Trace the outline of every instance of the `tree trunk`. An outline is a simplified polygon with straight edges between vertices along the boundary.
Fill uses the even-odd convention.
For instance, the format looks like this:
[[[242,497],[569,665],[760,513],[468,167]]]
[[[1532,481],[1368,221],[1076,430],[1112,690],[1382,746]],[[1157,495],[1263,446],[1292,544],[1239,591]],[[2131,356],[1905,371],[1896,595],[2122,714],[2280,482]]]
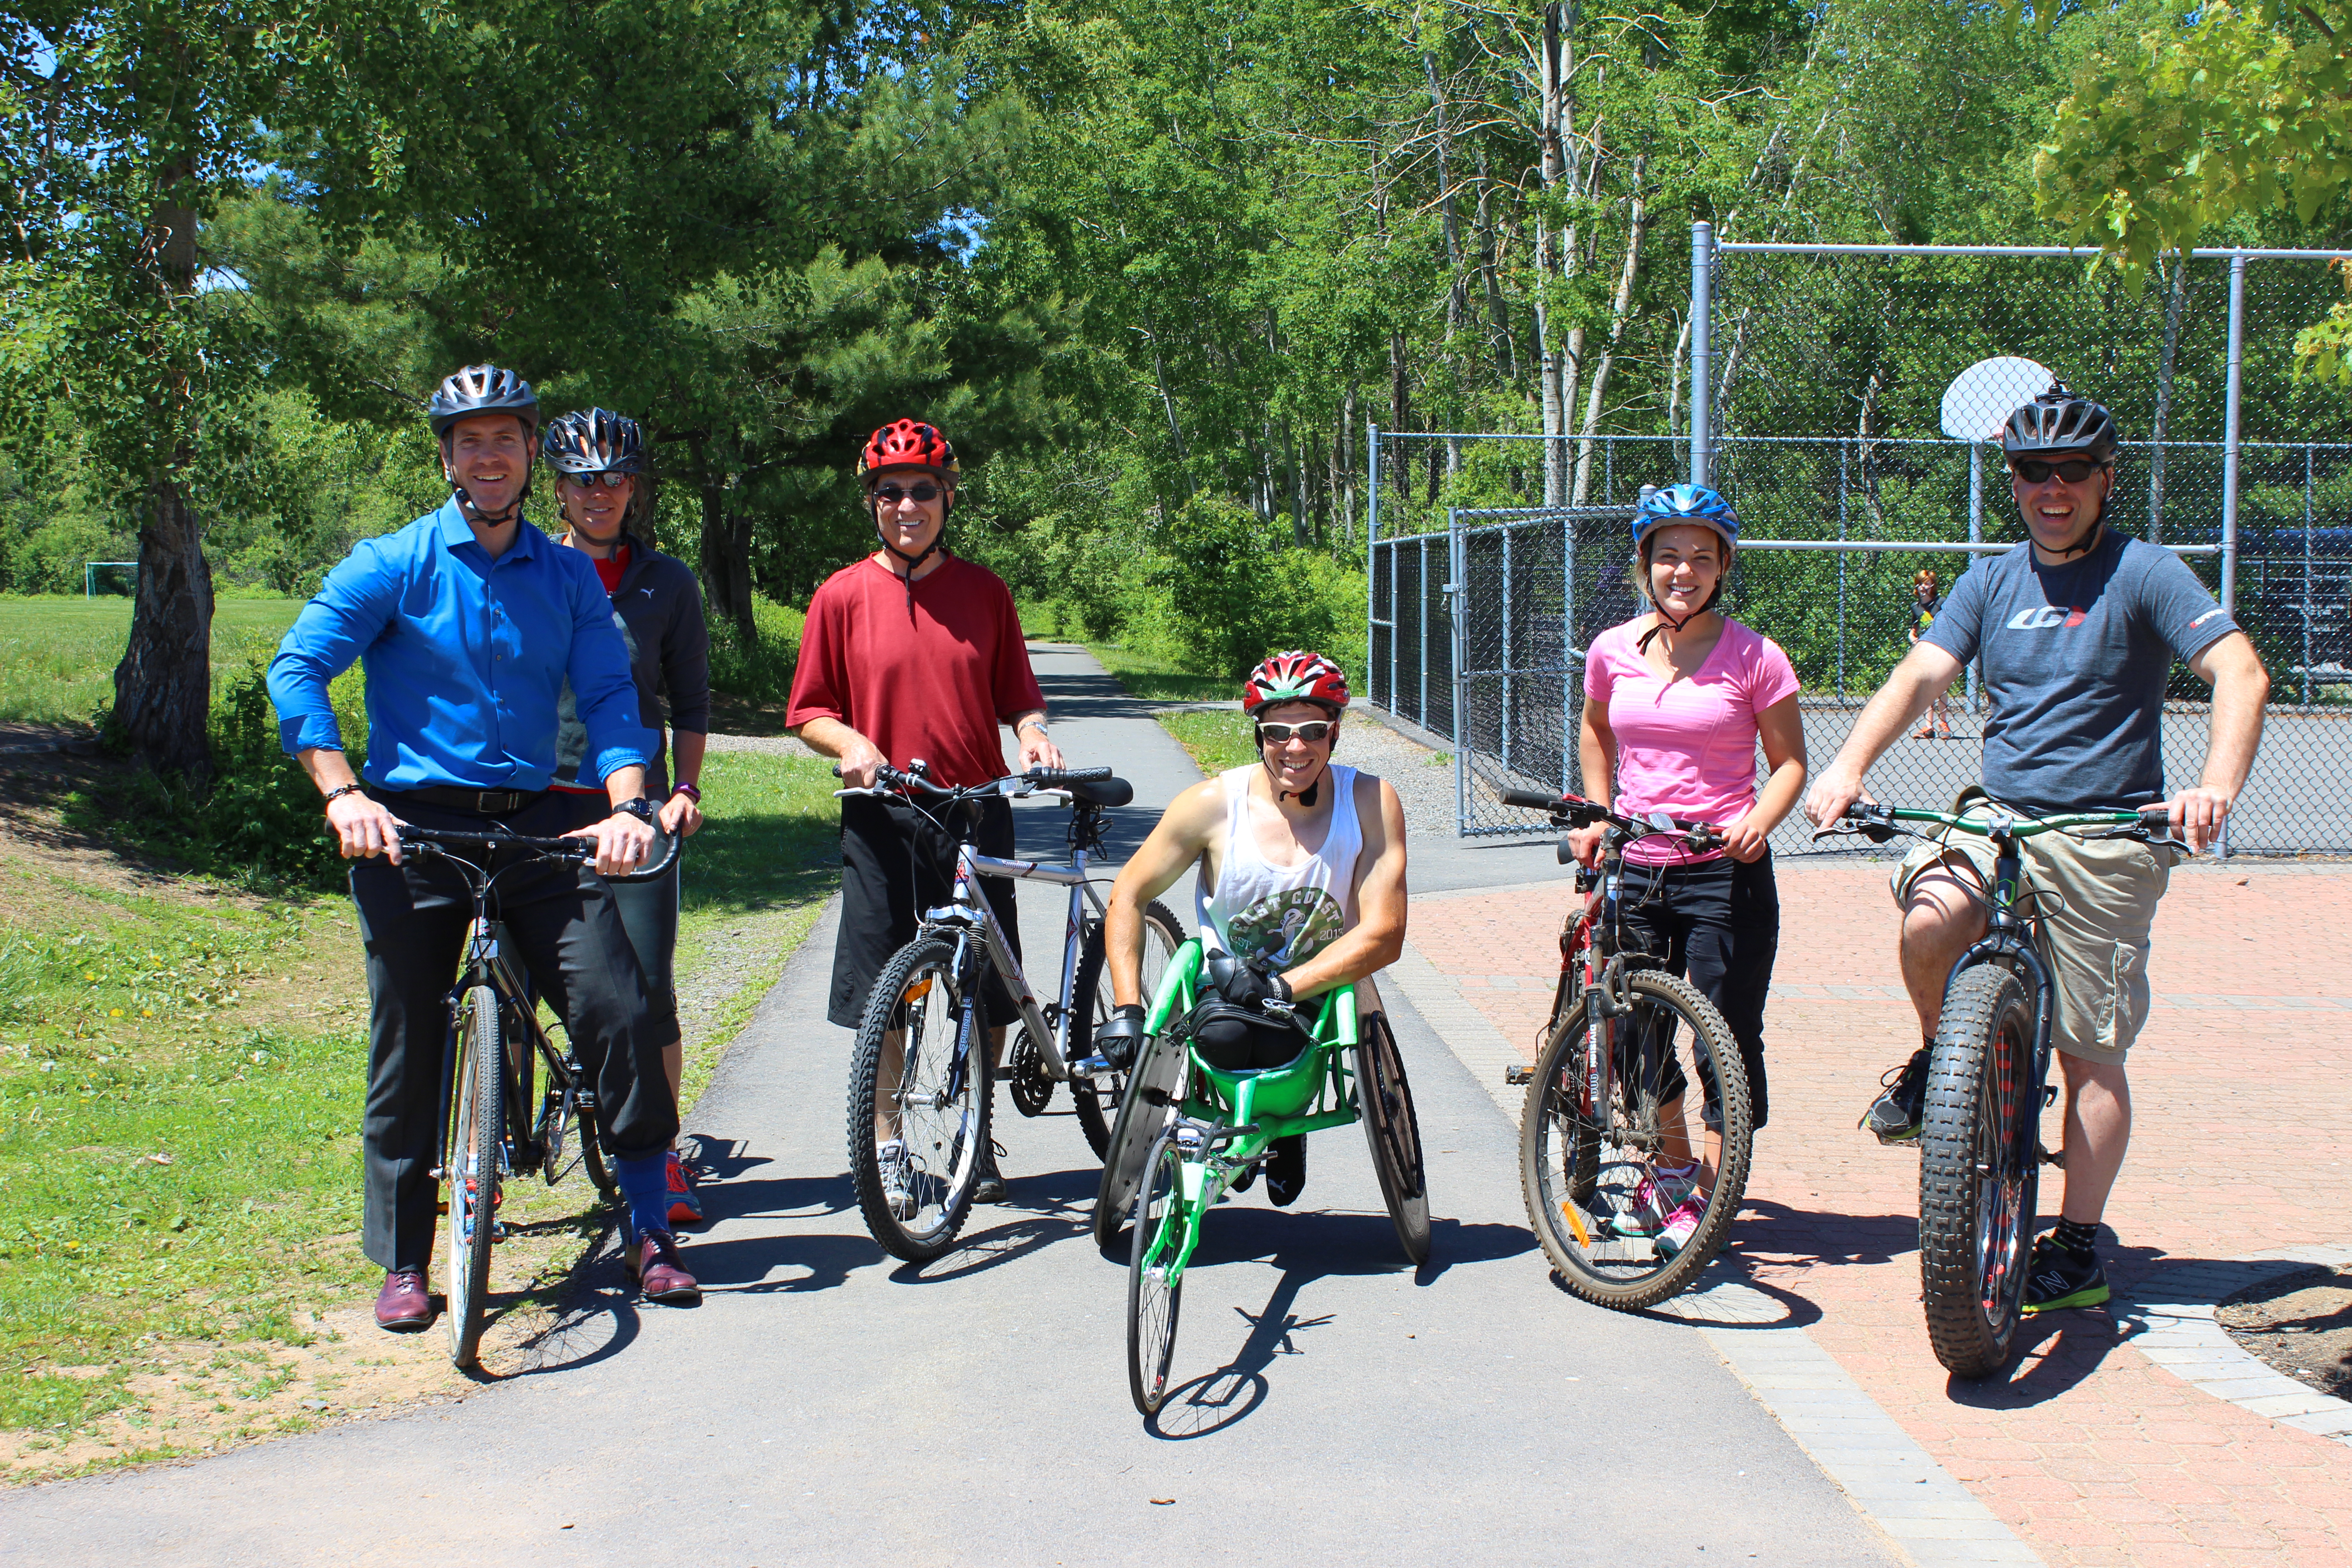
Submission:
[[[1571,501],[1571,505],[1584,506],[1589,494],[1594,450],[1594,437],[1613,365],[1614,356],[1629,316],[1648,218],[1643,188],[1647,155],[1637,155],[1632,172],[1632,204],[1626,252],[1612,305],[1607,346],[1594,372],[1581,429],[1581,438]]]
[[[1495,373],[1506,384],[1516,384],[1517,377],[1516,344],[1499,283],[1499,261],[1495,224],[1491,213],[1491,184],[1483,141],[1475,147],[1479,193],[1475,223],[1479,240],[1479,261]]]
[[[698,472],[701,511],[699,558],[704,584],[711,609],[736,629],[740,647],[748,651],[756,646],[757,636],[750,560],[750,531],[748,516],[729,514],[727,508],[727,476],[708,456],[706,438],[698,436],[689,439]]]
[[[1406,428],[1409,416],[1408,388],[1403,332],[1400,330],[1392,330],[1390,337],[1391,397],[1391,430],[1401,433]],[[1399,455],[1393,464],[1400,502],[1409,507],[1412,500],[1409,454],[1401,447],[1394,448]]]
[[[2146,538],[2149,543],[2163,542],[2163,509],[2167,440],[2179,340],[2187,297],[2189,265],[2186,254],[2177,254],[2167,298],[2164,332],[2151,436],[2148,515]]]
[[[209,640],[214,593],[202,549],[202,526],[182,487],[181,476],[192,460],[193,392],[184,368],[166,362],[151,405],[170,448],[157,456],[147,478],[131,628],[125,652],[116,669],[114,719],[136,753],[156,770],[175,772],[200,784],[213,773],[208,745],[210,681]],[[194,294],[197,260],[195,212],[166,201],[152,208],[144,255],[152,257],[159,314],[185,307]],[[177,166],[164,170],[162,184],[168,191],[194,177],[192,168]]]
[[[1356,507],[1355,468],[1351,437],[1358,421],[1357,391],[1352,381],[1346,390],[1341,411],[1336,454],[1335,490],[1339,499],[1343,539],[1351,545],[1353,542]]]
[[[1540,433],[1549,438],[1564,436],[1567,416],[1562,386],[1562,359],[1553,342],[1549,298],[1553,283],[1553,253],[1557,244],[1547,217],[1538,214],[1534,269],[1536,285],[1535,319],[1540,393]],[[1561,183],[1566,166],[1561,127],[1564,89],[1562,65],[1562,6],[1556,3],[1545,6],[1538,55],[1540,182],[1548,192]],[[1543,505],[1561,505],[1566,494],[1567,461],[1565,440],[1547,439],[1543,442]],[[1573,260],[1565,254],[1560,259],[1563,276]]]

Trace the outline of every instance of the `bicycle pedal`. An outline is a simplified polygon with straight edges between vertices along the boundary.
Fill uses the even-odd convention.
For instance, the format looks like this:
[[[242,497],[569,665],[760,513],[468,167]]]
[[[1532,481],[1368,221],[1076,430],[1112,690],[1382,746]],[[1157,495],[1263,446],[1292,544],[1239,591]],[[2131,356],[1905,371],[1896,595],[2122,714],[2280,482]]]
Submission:
[[[495,1222],[490,1228],[490,1238],[493,1244],[504,1243],[508,1238],[507,1226],[501,1222]]]
[[[1507,1067],[1503,1079],[1507,1086],[1523,1086],[1532,1080],[1534,1068],[1528,1064],[1514,1064]]]
[[[2063,1169],[2064,1165],[2063,1151],[2053,1152],[2044,1148],[2038,1148],[2040,1163]]]
[[[2046,1110],[2054,1105],[2059,1087],[2055,1084],[2045,1084],[2042,1092],[2042,1107]]]

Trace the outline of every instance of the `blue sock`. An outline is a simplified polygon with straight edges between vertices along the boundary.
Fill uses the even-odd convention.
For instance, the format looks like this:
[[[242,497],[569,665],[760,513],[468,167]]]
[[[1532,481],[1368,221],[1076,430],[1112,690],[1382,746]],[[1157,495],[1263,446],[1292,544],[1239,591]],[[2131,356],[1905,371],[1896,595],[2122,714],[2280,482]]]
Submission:
[[[670,1228],[668,1219],[669,1199],[667,1171],[667,1152],[658,1150],[652,1153],[635,1157],[614,1157],[614,1172],[628,1207],[632,1237],[640,1238],[649,1232],[667,1232]]]

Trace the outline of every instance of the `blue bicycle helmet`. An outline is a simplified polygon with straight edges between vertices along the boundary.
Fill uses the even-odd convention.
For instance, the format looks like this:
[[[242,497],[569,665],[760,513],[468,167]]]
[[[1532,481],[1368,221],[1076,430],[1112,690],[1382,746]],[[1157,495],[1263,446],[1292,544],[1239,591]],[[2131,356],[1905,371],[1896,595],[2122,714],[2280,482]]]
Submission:
[[[1654,526],[1694,522],[1712,529],[1723,538],[1727,547],[1737,548],[1740,524],[1735,510],[1720,493],[1709,488],[1686,482],[1662,488],[1645,487],[1631,525],[1636,552],[1641,552],[1645,536]]]

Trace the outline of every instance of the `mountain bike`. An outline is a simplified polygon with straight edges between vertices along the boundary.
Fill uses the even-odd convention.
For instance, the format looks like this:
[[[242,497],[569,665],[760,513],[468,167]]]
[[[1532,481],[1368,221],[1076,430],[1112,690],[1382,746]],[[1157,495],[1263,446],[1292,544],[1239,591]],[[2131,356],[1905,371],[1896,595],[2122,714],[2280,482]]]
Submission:
[[[909,1261],[926,1262],[949,1249],[968,1215],[979,1161],[991,1135],[992,1080],[983,978],[992,970],[1013,997],[1020,1033],[1007,1057],[1015,1106],[1030,1116],[1042,1112],[1055,1083],[1068,1083],[1080,1125],[1098,1158],[1108,1143],[1104,1103],[1117,1104],[1126,1076],[1074,1068],[1092,1056],[1093,1030],[1110,1015],[1102,930],[1106,906],[1088,874],[1088,856],[1103,851],[1104,812],[1130,803],[1133,787],[1106,769],[1029,771],[980,785],[952,790],[931,782],[919,759],[905,772],[883,766],[873,787],[835,793],[905,798],[958,841],[952,901],[924,912],[916,938],[889,959],[875,982],[854,1048],[847,1102],[848,1142],[854,1184],[867,1228],[887,1251]],[[1040,1004],[976,879],[984,876],[1047,882],[1069,888],[1058,998]],[[1072,806],[1069,865],[1052,865],[988,857],[973,845],[982,801],[1056,795]],[[1145,984],[1154,985],[1185,937],[1176,915],[1154,900],[1145,912]]]
[[[620,1196],[599,1140],[599,1110],[593,1086],[572,1047],[558,1051],[538,1021],[535,994],[506,956],[488,908],[498,879],[515,869],[550,862],[583,865],[595,856],[593,841],[403,826],[398,830],[404,851],[453,866],[467,883],[475,906],[457,982],[449,994],[450,1022],[442,1069],[440,1138],[432,1175],[444,1188],[443,1206],[450,1220],[446,1323],[453,1363],[474,1366],[485,1325],[491,1248],[505,1234],[498,1215],[505,1177],[539,1173],[550,1186],[583,1163],[595,1188],[610,1202]],[[617,882],[648,881],[663,875],[679,852],[680,840],[665,839],[656,859],[635,873],[606,879]],[[545,1065],[547,1086],[533,1112],[535,1064]],[[488,851],[480,861],[455,852],[462,848]]]
[[[1301,1026],[1299,1055],[1280,1068],[1233,1071],[1214,1068],[1192,1049],[1184,1027],[1203,981],[1202,943],[1185,942],[1152,994],[1143,1040],[1114,1131],[1094,1210],[1095,1235],[1106,1252],[1112,1249],[1121,1222],[1130,1222],[1127,1348],[1131,1398],[1146,1417],[1157,1414],[1166,1396],[1185,1273],[1208,1211],[1284,1137],[1363,1121],[1381,1193],[1402,1248],[1416,1268],[1430,1257],[1431,1226],[1419,1128],[1403,1065],[1383,1015],[1359,1021],[1354,985],[1341,986],[1285,1012]]]
[[[1752,1110],[1745,1063],[1728,1024],[1710,1001],[1686,980],[1653,966],[1665,958],[1627,945],[1623,850],[1644,838],[1667,838],[1697,854],[1720,847],[1720,829],[1656,813],[1636,819],[1580,797],[1504,791],[1505,805],[1546,810],[1559,828],[1608,824],[1595,868],[1579,872],[1577,887],[1589,897],[1560,932],[1561,968],[1552,1008],[1527,1081],[1519,1144],[1523,1195],[1532,1227],[1565,1288],[1585,1300],[1624,1310],[1642,1309],[1681,1291],[1720,1249],[1743,1198],[1752,1152]],[[1702,1205],[1695,1228],[1679,1242],[1666,1222],[1692,1200]],[[1565,837],[1558,850],[1562,865],[1574,860]]]
[[[2040,922],[2063,906],[2054,890],[2024,886],[2021,846],[2027,837],[2066,830],[2086,837],[2126,837],[2187,849],[2140,812],[2094,812],[2025,818],[1988,803],[1979,815],[1959,815],[1860,803],[1813,837],[1856,836],[1882,845],[1897,835],[1936,841],[1906,824],[1923,824],[1984,837],[1996,852],[1992,883],[1968,889],[1987,910],[1988,932],[1958,959],[1947,981],[1937,1029],[1930,1051],[1921,1147],[1919,1227],[1923,1303],[1929,1338],[1939,1363],[1957,1376],[1979,1379],[2005,1368],[2012,1350],[2036,1222],[2040,1167],[2063,1162],[2040,1144],[2040,1117],[2058,1092],[2049,1078],[2056,1001],[2053,974],[2042,954]],[[1957,855],[1948,862],[1967,876],[1975,863]]]

